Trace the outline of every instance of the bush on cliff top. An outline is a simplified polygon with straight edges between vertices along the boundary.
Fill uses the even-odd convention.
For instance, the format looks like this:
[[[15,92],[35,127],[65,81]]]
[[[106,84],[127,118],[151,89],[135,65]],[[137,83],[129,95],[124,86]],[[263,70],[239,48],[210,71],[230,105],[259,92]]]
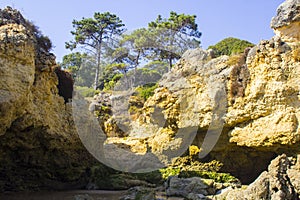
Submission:
[[[228,37],[230,38],[226,38],[214,45],[209,46],[208,49],[213,49],[215,53],[215,56],[227,55],[229,56],[237,54],[242,53],[244,52],[245,48],[254,46],[255,45],[249,42],[249,41],[237,39],[238,38]]]

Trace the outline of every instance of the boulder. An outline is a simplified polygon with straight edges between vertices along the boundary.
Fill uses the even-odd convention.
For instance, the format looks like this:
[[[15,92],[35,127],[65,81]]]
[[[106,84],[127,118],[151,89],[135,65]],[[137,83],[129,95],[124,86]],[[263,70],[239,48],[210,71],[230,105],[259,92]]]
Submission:
[[[279,37],[280,37],[286,42],[291,43],[295,43],[299,42],[300,38],[299,28],[300,24],[300,14],[299,16],[300,8],[300,1],[298,0],[287,0],[281,4],[278,8],[277,11],[277,15],[272,19],[271,26],[274,30],[275,34]]]
[[[180,178],[176,176],[172,176],[170,177],[169,177],[165,184],[166,190],[166,195],[170,197],[183,197],[189,199],[195,200],[202,199],[209,199],[210,194],[211,195],[215,195],[226,188],[236,188],[240,187],[239,183],[223,183],[215,182],[214,180],[210,179],[206,179],[198,177],[184,178]]]
[[[272,18],[271,24],[271,28],[275,29],[278,28],[285,26],[287,26],[294,22],[299,22],[300,20],[299,12],[300,6],[300,1],[298,0],[287,0],[281,4],[277,9],[277,14],[276,16]]]
[[[279,156],[272,161],[268,167],[268,170],[263,172],[256,180],[245,189],[234,189],[228,190],[222,194],[212,197],[216,200],[221,199],[226,199],[247,200],[253,199],[270,200],[268,199],[277,200],[294,200],[300,198],[299,187],[299,181],[296,181],[296,177],[300,177],[299,160],[299,155],[297,161],[294,159],[283,154]]]

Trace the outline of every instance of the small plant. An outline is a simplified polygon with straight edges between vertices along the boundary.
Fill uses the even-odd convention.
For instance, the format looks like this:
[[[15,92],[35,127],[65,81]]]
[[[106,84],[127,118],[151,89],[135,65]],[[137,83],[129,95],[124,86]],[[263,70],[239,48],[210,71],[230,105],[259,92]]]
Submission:
[[[229,175],[231,174],[225,173],[212,172],[204,171],[183,171],[179,173],[179,177],[183,178],[198,177],[204,178],[207,179],[211,179],[215,181],[215,182],[224,183],[229,183],[236,182],[239,180],[233,176]]]
[[[145,102],[149,97],[153,96],[154,92],[154,91],[158,86],[157,84],[153,83],[151,84],[147,84],[143,86],[137,88],[136,91],[138,92],[138,96],[140,96]]]
[[[172,176],[176,176],[180,174],[180,168],[166,167],[168,168],[164,168],[159,170],[161,174],[163,179],[168,179],[168,177]]]
[[[192,157],[196,156],[194,157],[198,156],[198,155],[200,151],[201,150],[197,147],[199,146],[192,145],[190,146],[189,147],[189,155]]]

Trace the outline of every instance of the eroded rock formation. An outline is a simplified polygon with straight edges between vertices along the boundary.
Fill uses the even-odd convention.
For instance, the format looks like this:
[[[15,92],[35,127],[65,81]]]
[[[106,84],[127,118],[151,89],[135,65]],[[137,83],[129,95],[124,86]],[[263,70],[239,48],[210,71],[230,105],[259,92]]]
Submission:
[[[90,108],[104,115],[101,127],[108,130],[110,136],[102,146],[109,146],[108,151],[126,161],[127,166],[135,165],[147,168],[152,161],[144,162],[143,156],[148,153],[155,157],[154,162],[158,160],[163,163],[172,157],[183,153],[191,143],[200,147],[203,161],[217,160],[223,163],[222,171],[231,173],[241,179],[242,183],[249,183],[260,177],[242,193],[229,192],[228,195],[255,195],[256,187],[263,187],[263,191],[256,195],[266,199],[272,196],[290,199],[296,198],[299,193],[299,157],[295,160],[300,151],[299,119],[300,115],[299,85],[300,77],[300,34],[299,0],[288,0],[279,7],[277,15],[271,22],[276,34],[271,40],[260,42],[257,46],[245,52],[240,58],[224,56],[214,58],[212,52],[199,49],[188,51],[170,72],[164,76],[153,96],[148,99],[135,117],[121,120],[116,128],[117,122],[110,123],[113,105],[108,99],[118,100],[116,97],[102,96],[103,101],[93,104],[98,109]],[[5,164],[0,165],[0,190],[8,190],[32,188],[49,188],[62,189],[70,187],[75,188],[85,185],[85,166],[94,161],[83,147],[78,138],[71,113],[71,106],[68,102],[71,96],[72,84],[67,75],[55,68],[54,55],[48,52],[49,43],[36,36],[34,27],[17,12],[9,7],[0,11],[0,161]],[[130,158],[131,152],[135,153],[140,162],[134,164]],[[129,154],[114,153],[115,147],[120,147]],[[94,135],[87,132],[86,136],[90,139]],[[276,158],[281,153],[287,154]],[[170,156],[162,156],[168,152]],[[79,117],[85,118],[85,114]],[[269,166],[270,161],[275,158]]]
[[[36,34],[37,29],[31,23],[24,19],[19,12],[8,7],[0,11],[0,141],[0,190],[13,190],[49,188],[58,189],[82,187],[85,183],[86,174],[85,169],[88,163],[92,161],[91,156],[86,152],[77,135],[73,123],[70,103],[65,102],[58,87],[60,78],[61,85],[64,77],[58,77],[56,72],[55,56],[48,52],[48,40],[45,40],[44,46],[39,45],[43,42]],[[70,98],[70,91],[67,97]]]
[[[300,170],[300,162],[300,155],[297,159],[289,157],[284,154],[274,159],[268,167],[268,170],[264,171],[255,181],[246,188],[242,189],[230,189],[221,194],[214,197],[211,199],[227,199],[244,200],[257,199],[266,200],[270,199],[275,200],[296,200],[300,198],[299,184]]]
[[[215,159],[220,161],[224,164],[223,171],[229,172],[240,178],[243,183],[251,183],[262,171],[266,170],[271,160],[283,153],[294,156],[300,153],[300,134],[299,130],[300,104],[299,93],[300,61],[300,19],[299,0],[287,0],[278,9],[277,16],[273,18],[272,23],[276,35],[269,40],[263,41],[251,49],[247,49],[243,55],[230,57],[224,56],[213,58],[210,52],[200,49],[187,51],[169,73],[165,75],[159,83],[159,88],[155,90],[155,94],[145,102],[141,115],[137,118],[132,120],[126,139],[114,138],[109,138],[107,143],[122,143],[126,145],[132,150],[140,149],[140,154],[150,151],[159,157],[166,152],[170,151],[175,155],[175,150],[179,151],[186,141],[188,144],[196,131],[196,137],[192,143],[202,148],[202,155],[207,155],[204,160],[210,160]],[[218,141],[212,150],[210,148],[215,141]],[[161,156],[161,160],[168,159]],[[142,141],[133,143],[137,140]]]

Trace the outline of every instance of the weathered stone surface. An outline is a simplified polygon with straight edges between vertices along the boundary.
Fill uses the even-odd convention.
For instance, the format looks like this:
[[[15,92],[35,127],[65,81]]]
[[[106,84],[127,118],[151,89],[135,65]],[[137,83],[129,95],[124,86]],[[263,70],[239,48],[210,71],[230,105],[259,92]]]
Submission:
[[[86,152],[77,135],[72,118],[71,107],[70,103],[65,103],[63,97],[59,95],[58,87],[59,81],[55,70],[55,56],[39,46],[35,34],[32,29],[33,25],[23,18],[19,12],[9,7],[0,11],[0,141],[1,139],[0,149],[0,190],[17,190],[47,188],[63,189],[68,188],[79,188],[84,186],[86,181],[86,174],[85,169],[88,163],[94,162],[90,155]]]
[[[156,200],[156,193],[155,189],[151,188],[141,187],[134,187],[130,189],[129,189],[127,193],[119,199],[122,200],[138,200],[136,199],[145,200]]]
[[[300,172],[300,155],[298,155],[297,158],[296,164],[287,169],[287,176],[289,177],[290,181],[293,186],[295,191],[298,195],[298,198],[300,198],[299,196],[300,194],[300,178],[299,180]]]
[[[186,178],[170,177],[168,181],[168,184],[166,192],[168,196],[177,196],[186,197],[190,194],[192,193],[195,194],[200,194],[207,195],[209,194],[209,190],[213,183],[214,182],[209,182],[209,184],[204,181],[200,178],[198,177]]]
[[[264,40],[251,49],[246,49],[243,55],[236,55],[231,57],[225,56],[214,58],[211,52],[199,49],[187,51],[179,62],[163,78],[159,83],[159,88],[155,89],[155,94],[146,101],[140,115],[130,122],[126,142],[114,139],[118,145],[127,144],[128,149],[133,149],[137,152],[143,153],[146,149],[156,155],[162,163],[168,163],[169,159],[183,153],[192,142],[201,148],[200,155],[207,160],[217,159],[224,164],[222,170],[232,173],[242,179],[244,183],[252,182],[267,166],[272,159],[283,153],[293,155],[300,152],[299,147],[300,140],[299,123],[300,111],[299,84],[300,78],[300,45],[299,0],[288,0],[278,9],[278,15],[272,20],[272,25],[275,29],[276,36],[268,40]],[[127,142],[136,140],[139,137],[143,142]],[[137,148],[141,143],[145,144],[144,148]]]
[[[290,200],[299,199],[300,195],[297,185],[295,177],[300,177],[299,164],[293,163],[292,159],[283,154],[272,161],[268,168],[268,171],[263,172],[256,180],[245,189],[236,189],[228,190],[222,194],[216,196],[212,199],[229,199],[244,200],[253,199],[270,200],[268,199],[277,200]],[[299,163],[299,155],[297,161]]]
[[[277,16],[276,16],[272,19],[271,26],[274,30],[277,36],[281,38],[282,38],[283,41],[290,43],[295,43],[299,42],[300,38],[299,25],[300,27],[300,1],[298,0],[288,0],[286,1],[280,5],[277,11]]]
[[[174,177],[169,177],[169,178],[165,184],[166,186],[166,195],[168,196],[172,196],[183,197],[189,199],[195,200],[202,199],[210,199],[209,196],[211,195],[215,195],[220,191],[225,188],[236,188],[241,186],[237,183],[218,183],[211,179],[206,179],[198,177],[186,178],[180,178],[176,176],[172,176]]]
[[[290,25],[292,22],[296,21],[300,21],[300,14],[299,16],[300,8],[300,1],[298,0],[287,0],[279,6],[277,10],[277,15],[274,17],[273,18],[271,22],[271,27],[274,29],[284,26]]]

